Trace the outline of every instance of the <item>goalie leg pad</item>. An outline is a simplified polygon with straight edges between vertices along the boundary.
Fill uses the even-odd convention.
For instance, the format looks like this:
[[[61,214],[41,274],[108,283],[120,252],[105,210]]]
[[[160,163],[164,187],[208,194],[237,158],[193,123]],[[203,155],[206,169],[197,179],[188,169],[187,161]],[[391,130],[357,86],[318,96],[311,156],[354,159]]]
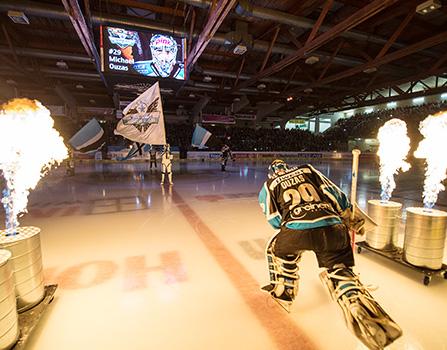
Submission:
[[[347,327],[353,332],[358,339],[370,349],[375,350],[380,350],[387,346],[402,335],[402,330],[390,317],[375,300],[351,269],[347,268],[343,265],[330,271],[325,270],[320,275],[321,280],[328,290],[333,300],[337,302],[342,310]]]
[[[288,255],[285,259],[275,256],[273,252],[274,242],[274,238],[267,244],[266,255],[269,273],[270,284],[261,288],[270,293],[274,299],[278,299],[287,303],[291,304],[295,298],[298,292],[299,280],[298,269],[298,264],[301,258],[301,254],[295,255]]]

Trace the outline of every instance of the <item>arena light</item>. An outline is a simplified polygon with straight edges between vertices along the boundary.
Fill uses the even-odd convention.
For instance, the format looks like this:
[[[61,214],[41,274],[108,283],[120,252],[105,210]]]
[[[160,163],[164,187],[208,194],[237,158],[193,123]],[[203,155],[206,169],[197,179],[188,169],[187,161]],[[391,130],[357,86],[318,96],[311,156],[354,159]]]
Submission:
[[[447,99],[447,93],[443,93],[442,95],[441,93],[441,99]]]
[[[247,46],[243,44],[238,44],[240,45],[235,46],[233,50],[233,53],[237,55],[243,55],[246,51],[247,53]]]
[[[60,69],[64,69],[65,70],[69,68],[66,62],[62,60],[60,60],[56,62],[56,66]]]
[[[17,11],[11,10],[7,12],[8,17],[15,23],[18,24],[26,24],[26,25],[30,24],[30,22],[28,18],[22,11]]]
[[[367,69],[363,70],[364,73],[369,74],[373,73],[377,71],[377,67],[368,67],[370,68],[365,68]]]
[[[437,9],[442,7],[442,5],[440,1],[438,0],[429,0],[419,4],[416,8],[416,12],[422,15],[425,15]]]
[[[397,106],[397,102],[394,101],[392,102],[387,103],[387,107],[390,108],[395,108]]]
[[[424,103],[425,99],[425,97],[419,97],[415,98],[412,100],[413,104],[420,104]]]
[[[293,96],[288,96],[286,100],[288,101],[286,102],[289,102],[293,100]]]
[[[315,63],[319,62],[319,57],[317,56],[312,56],[308,57],[305,61],[306,64],[311,65],[315,64]]]

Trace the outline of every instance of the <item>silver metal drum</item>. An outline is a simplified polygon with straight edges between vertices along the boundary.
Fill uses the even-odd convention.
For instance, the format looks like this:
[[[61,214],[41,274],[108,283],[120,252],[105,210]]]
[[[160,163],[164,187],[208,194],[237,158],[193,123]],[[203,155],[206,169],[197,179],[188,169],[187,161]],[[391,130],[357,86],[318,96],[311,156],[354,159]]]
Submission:
[[[446,236],[447,220],[447,212],[434,209],[428,209],[416,207],[411,207],[406,209],[407,215],[405,230],[405,235],[403,252],[403,256],[406,261],[413,265],[421,267],[426,267],[435,270],[442,268],[443,256]]]
[[[2,350],[11,348],[15,344],[18,339],[19,335],[18,317],[17,310],[12,267],[10,259],[12,255],[8,250],[0,250],[0,349]]]
[[[9,236],[5,236],[5,231],[0,231],[0,248],[9,250],[12,254],[11,260],[14,277],[17,306],[19,312],[29,309],[39,303],[44,297],[44,292],[43,271],[41,250],[40,241],[40,228],[31,227],[19,227],[17,230],[18,234]]]
[[[371,230],[366,232],[366,243],[373,248],[381,250],[391,250],[395,249],[397,245],[399,224],[402,204],[392,201],[370,200],[368,202],[368,215],[379,225]]]

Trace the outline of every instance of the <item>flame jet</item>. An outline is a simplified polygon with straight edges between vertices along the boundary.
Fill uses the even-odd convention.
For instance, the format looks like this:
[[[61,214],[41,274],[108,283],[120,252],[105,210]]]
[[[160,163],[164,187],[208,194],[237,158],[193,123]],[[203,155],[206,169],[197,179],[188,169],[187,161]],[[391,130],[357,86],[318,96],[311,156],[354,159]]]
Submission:
[[[59,163],[68,156],[67,149],[61,136],[53,127],[54,123],[49,111],[39,101],[22,98],[18,98],[9,101],[0,107],[0,168],[6,181],[6,187],[3,191],[2,202],[6,212],[6,230],[8,235],[15,234],[19,224],[18,219],[19,214],[26,212],[29,191],[34,189],[41,177],[46,174],[54,163]]]
[[[419,124],[419,129],[424,138],[419,144],[417,149],[414,154],[417,158],[426,158],[426,167],[423,196],[424,208],[433,208],[437,200],[439,192],[446,189],[441,182],[446,178],[447,160],[447,110],[434,115],[430,115]]]
[[[410,140],[407,134],[407,127],[405,122],[397,118],[393,118],[385,123],[379,130],[378,135],[380,146],[377,154],[380,158],[380,175],[379,180],[381,184],[381,199],[384,201],[388,201],[391,197],[392,193],[396,186],[394,175],[398,174],[399,170],[404,172],[409,170],[411,166],[408,162],[405,161],[410,149]]]

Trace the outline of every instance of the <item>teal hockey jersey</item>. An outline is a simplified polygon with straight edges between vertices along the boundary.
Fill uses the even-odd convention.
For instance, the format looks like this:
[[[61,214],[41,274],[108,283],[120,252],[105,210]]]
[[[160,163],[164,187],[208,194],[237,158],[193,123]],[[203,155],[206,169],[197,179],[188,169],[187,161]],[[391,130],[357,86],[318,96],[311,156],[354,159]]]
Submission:
[[[266,181],[260,191],[258,199],[264,214],[269,222],[275,229],[279,229],[283,225],[290,229],[303,230],[334,225],[342,222],[340,217],[345,210],[349,209],[351,205],[346,195],[330,180],[317,170],[311,164],[307,164],[289,169],[282,175],[274,176]]]

